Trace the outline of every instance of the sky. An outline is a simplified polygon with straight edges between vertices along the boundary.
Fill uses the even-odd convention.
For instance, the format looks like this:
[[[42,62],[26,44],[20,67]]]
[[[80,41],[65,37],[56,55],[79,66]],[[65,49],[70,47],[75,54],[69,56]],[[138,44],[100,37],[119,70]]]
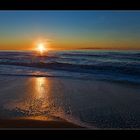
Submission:
[[[124,50],[122,49],[131,50],[136,50],[136,49],[140,50],[140,11],[93,11],[95,10],[87,11],[58,11],[0,11],[0,50],[31,50],[35,48],[38,42],[43,41],[48,48],[56,50],[60,50],[65,49],[63,50],[74,49],[115,49]]]

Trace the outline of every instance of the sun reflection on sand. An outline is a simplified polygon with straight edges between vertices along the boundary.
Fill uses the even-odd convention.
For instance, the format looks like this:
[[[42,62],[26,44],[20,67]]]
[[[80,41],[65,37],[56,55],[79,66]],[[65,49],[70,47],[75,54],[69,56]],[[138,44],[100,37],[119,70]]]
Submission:
[[[34,77],[27,79],[26,78],[26,83],[23,79],[25,85],[23,91],[23,93],[17,98],[19,99],[12,100],[5,105],[5,108],[13,112],[15,112],[16,115],[17,113],[16,117],[24,119],[28,119],[47,120],[54,119],[62,113],[63,113],[63,108],[61,108],[61,104],[60,99],[64,99],[63,98],[61,94],[62,87],[60,88],[58,82],[59,81],[50,78],[44,77]],[[56,85],[58,86],[55,86]]]
[[[43,98],[45,93],[47,92],[47,88],[46,90],[45,86],[49,87],[48,86],[47,80],[43,77],[38,77],[40,78],[36,78],[35,81],[35,87],[34,85],[35,89],[35,92],[37,100],[38,99]]]
[[[11,109],[9,110],[17,109],[19,113],[20,112],[21,112],[28,116],[37,115],[42,115],[47,112],[51,112],[50,111],[52,107],[52,102],[50,98],[51,95],[50,90],[50,82],[48,78],[42,77],[35,77],[37,78],[32,78],[28,80],[28,84],[26,92],[24,97],[20,100],[16,100],[9,103],[8,104],[6,107],[7,108]]]
[[[37,78],[33,78],[31,84],[33,88],[31,97],[27,103],[26,103],[29,108],[31,109],[32,113],[35,113],[36,114],[40,112],[40,114],[47,110],[49,110],[50,106],[51,106],[51,102],[49,98],[50,98],[50,83],[49,79],[48,79],[44,77],[39,77]]]

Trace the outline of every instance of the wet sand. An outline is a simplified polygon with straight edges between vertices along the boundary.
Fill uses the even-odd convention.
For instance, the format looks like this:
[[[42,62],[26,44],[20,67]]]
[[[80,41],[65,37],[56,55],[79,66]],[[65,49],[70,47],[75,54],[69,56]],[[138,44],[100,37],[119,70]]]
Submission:
[[[27,127],[28,128],[32,127],[35,128],[79,128],[85,126],[95,128],[140,128],[140,114],[139,110],[140,106],[140,89],[138,85],[131,85],[119,83],[107,82],[103,81],[87,80],[82,80],[66,78],[57,78],[31,77],[1,76],[0,79],[0,128],[17,128],[21,127],[23,128]],[[37,119],[35,118],[38,116],[42,116]],[[58,116],[58,120],[56,119]],[[32,118],[30,117],[35,116]],[[55,117],[48,117],[53,116]]]

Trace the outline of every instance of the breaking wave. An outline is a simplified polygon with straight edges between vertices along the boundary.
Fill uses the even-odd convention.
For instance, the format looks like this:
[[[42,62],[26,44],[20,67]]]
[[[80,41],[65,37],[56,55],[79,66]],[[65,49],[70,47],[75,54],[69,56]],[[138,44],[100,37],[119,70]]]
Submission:
[[[72,51],[70,52],[66,51],[64,52],[53,52],[49,53],[45,56],[41,57],[32,52],[0,52],[0,74],[2,75],[35,76],[43,76],[60,77],[58,76],[65,77],[77,77],[81,78],[86,77],[90,79],[90,78],[94,78],[102,80],[124,81],[127,82],[140,83],[140,52],[133,51],[131,52],[128,51],[124,52],[120,51],[116,52],[98,51],[85,51],[87,52],[79,51]],[[12,74],[12,71],[14,71],[14,74]],[[12,70],[9,69],[11,68]]]

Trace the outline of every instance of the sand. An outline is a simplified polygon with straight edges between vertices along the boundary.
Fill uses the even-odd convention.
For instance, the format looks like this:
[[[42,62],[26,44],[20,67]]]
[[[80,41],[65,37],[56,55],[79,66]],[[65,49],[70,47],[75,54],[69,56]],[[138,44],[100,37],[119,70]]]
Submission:
[[[140,128],[140,114],[139,110],[140,106],[140,88],[136,85],[132,85],[102,81],[90,80],[86,79],[84,80],[67,78],[35,77],[27,77],[5,76],[0,76],[0,128],[64,128],[79,128],[92,126],[94,128]]]
[[[60,129],[63,128],[76,129],[85,128],[80,126],[79,126],[75,124],[68,122],[64,120],[48,120],[50,121],[46,120],[42,120],[30,119],[30,116],[28,119],[28,116],[25,120],[25,118],[11,119],[0,119],[0,129],[5,128],[32,128],[30,129],[35,128],[56,128]]]

